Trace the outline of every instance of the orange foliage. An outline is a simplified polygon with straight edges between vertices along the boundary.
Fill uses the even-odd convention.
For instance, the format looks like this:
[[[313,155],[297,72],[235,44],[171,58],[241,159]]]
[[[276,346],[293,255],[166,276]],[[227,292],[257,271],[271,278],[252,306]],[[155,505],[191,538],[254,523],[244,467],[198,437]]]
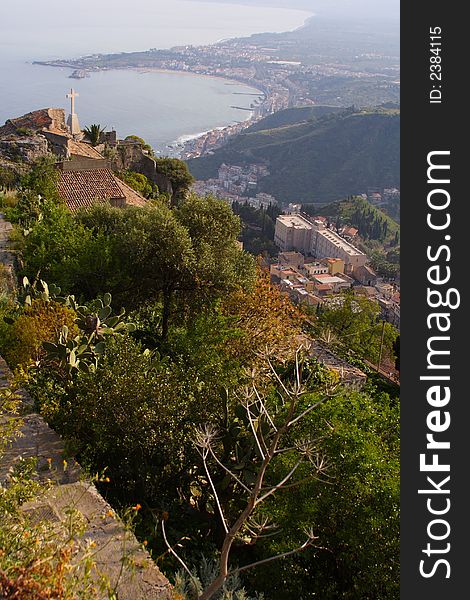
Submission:
[[[72,596],[68,594],[64,587],[64,578],[65,570],[70,558],[70,550],[61,549],[60,556],[55,567],[48,563],[38,564],[33,563],[27,567],[17,566],[9,576],[0,569],[0,598],[5,598],[11,600],[65,600],[69,598],[72,600]]]
[[[67,306],[54,301],[47,301],[35,298],[30,306],[26,307],[23,312],[14,323],[8,332],[8,340],[4,352],[7,362],[13,367],[27,364],[31,361],[38,362],[44,354],[42,347],[44,341],[55,342],[64,324],[68,327],[72,337],[79,333],[78,327],[74,323],[76,316],[75,312]]]
[[[229,343],[231,352],[238,357],[246,356],[248,350],[253,355],[266,352],[285,358],[290,357],[297,347],[300,330],[301,317],[299,312],[289,299],[270,283],[269,275],[260,272],[254,289],[250,292],[239,290],[227,298],[223,305],[223,312],[227,315],[235,316],[237,325],[241,332],[241,336]]]

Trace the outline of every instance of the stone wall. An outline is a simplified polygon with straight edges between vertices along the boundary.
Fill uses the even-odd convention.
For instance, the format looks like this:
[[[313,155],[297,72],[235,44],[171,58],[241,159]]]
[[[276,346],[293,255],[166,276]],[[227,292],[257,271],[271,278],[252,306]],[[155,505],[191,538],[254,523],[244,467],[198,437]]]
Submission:
[[[144,153],[142,145],[137,142],[131,141],[119,141],[115,148],[116,154],[112,161],[114,170],[120,171],[129,169],[142,174],[157,185],[161,193],[167,193],[173,196],[173,189],[170,181],[168,177],[158,171],[156,161],[150,156]]]
[[[138,543],[133,533],[127,529],[110,506],[98,492],[94,484],[85,478],[78,463],[65,452],[63,441],[34,410],[33,401],[23,389],[17,392],[21,400],[22,425],[19,436],[15,438],[0,460],[0,484],[7,486],[12,469],[20,459],[35,458],[37,467],[37,478],[46,484],[42,493],[33,500],[22,505],[21,509],[33,523],[43,521],[49,522],[52,528],[66,527],[70,510],[78,511],[85,525],[83,535],[76,540],[80,550],[92,541],[95,545],[94,560],[99,575],[104,575],[120,600],[171,600],[172,588],[142,545]],[[4,360],[0,356],[0,389],[8,387],[11,374]],[[103,600],[108,599],[108,593],[102,593]]]
[[[14,139],[0,139],[0,155],[9,161],[23,161],[29,163],[31,163],[38,158],[48,154],[48,144],[46,139],[41,136],[36,136],[32,137],[18,137]]]

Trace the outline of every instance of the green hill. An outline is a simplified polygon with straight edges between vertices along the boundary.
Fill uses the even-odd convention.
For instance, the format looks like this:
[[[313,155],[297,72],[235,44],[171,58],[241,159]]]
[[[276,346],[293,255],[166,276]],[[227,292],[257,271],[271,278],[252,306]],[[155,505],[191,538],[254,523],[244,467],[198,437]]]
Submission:
[[[333,106],[307,106],[278,111],[264,118],[257,122],[246,131],[249,133],[266,130],[270,130],[286,126],[293,125],[308,121],[312,122],[328,115],[335,113],[344,112],[344,108]]]
[[[397,109],[379,108],[358,111],[348,109],[339,113],[331,110],[323,114],[307,109],[289,109],[264,119],[211,155],[187,161],[191,172],[197,179],[202,180],[217,176],[218,169],[222,163],[242,165],[250,163],[267,164],[271,174],[260,181],[260,190],[275,195],[281,202],[322,203],[334,202],[347,196],[363,193],[369,188],[399,187],[399,153],[400,115]]]
[[[353,197],[348,198],[348,199],[332,203],[321,208],[307,205],[303,205],[302,209],[308,214],[322,215],[328,217],[333,221],[342,225],[350,225],[357,228],[359,234],[365,241],[372,240],[378,241],[385,245],[397,245],[399,237],[399,224],[388,215],[363,198]]]

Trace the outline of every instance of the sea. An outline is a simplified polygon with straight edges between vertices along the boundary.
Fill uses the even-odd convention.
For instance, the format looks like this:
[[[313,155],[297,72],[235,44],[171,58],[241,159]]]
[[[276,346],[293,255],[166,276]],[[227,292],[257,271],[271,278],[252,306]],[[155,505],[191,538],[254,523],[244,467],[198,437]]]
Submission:
[[[180,143],[207,131],[240,122],[250,117],[250,111],[235,109],[233,105],[249,108],[258,90],[219,78],[172,72],[118,70],[94,73],[88,78],[79,80],[69,79],[72,70],[31,64],[36,60],[71,58],[97,53],[127,52],[184,45],[200,45],[261,32],[279,32],[292,30],[302,26],[312,14],[301,10],[231,3],[203,2],[195,0],[43,0],[17,0],[0,3],[0,124],[8,119],[44,107],[70,107],[65,96],[72,86],[77,91],[76,110],[82,127],[96,122],[109,130],[115,129],[121,138],[132,134],[142,136],[160,155],[172,155]]]

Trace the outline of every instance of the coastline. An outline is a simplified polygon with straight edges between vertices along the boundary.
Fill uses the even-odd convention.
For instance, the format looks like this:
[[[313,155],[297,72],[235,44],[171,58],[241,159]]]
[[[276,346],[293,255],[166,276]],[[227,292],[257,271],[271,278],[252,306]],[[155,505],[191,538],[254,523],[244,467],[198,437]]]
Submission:
[[[177,74],[198,77],[205,77],[213,79],[223,79],[229,83],[237,85],[245,85],[254,89],[260,92],[260,95],[266,95],[266,93],[255,85],[251,84],[221,75],[209,74],[194,72],[185,70],[171,69],[167,69],[156,67],[126,67],[128,68],[102,69],[102,71],[111,70],[129,70],[144,73],[156,72],[170,74]]]
[[[236,123],[227,124],[226,126],[221,126],[205,131],[192,134],[183,134],[169,144],[168,148],[178,147],[177,155],[183,160],[190,158],[194,158],[196,154],[200,155],[200,150],[197,150],[198,147],[206,147],[212,138],[215,142],[227,141],[227,138],[239,133],[253,124],[261,118],[261,116],[256,116],[256,109],[269,99],[269,94],[254,85],[221,75],[214,75],[174,69],[166,69],[155,67],[130,67],[127,69],[114,69],[117,70],[129,70],[142,73],[147,73],[156,72],[160,73],[184,75],[196,77],[205,77],[218,80],[223,79],[229,84],[234,85],[245,85],[250,88],[259,92],[259,96],[264,96],[263,102],[255,108],[242,109],[250,112],[249,116]]]
[[[253,83],[232,78],[223,75],[202,73],[179,69],[168,69],[157,67],[142,67],[130,66],[119,68],[95,68],[87,71],[90,77],[93,73],[117,71],[130,71],[138,73],[161,73],[181,76],[202,77],[217,80],[223,80],[229,85],[244,86],[257,92],[256,96],[263,97],[263,101],[254,108],[242,108],[250,113],[247,118],[242,118],[235,123],[230,123],[224,126],[219,126],[209,130],[195,133],[184,133],[168,144],[167,148],[173,151],[172,156],[176,152],[176,157],[185,160],[199,156],[210,146],[212,150],[226,142],[231,137],[239,133],[259,120],[262,116],[259,111],[270,99],[270,94]],[[49,64],[40,62],[32,63],[43,66],[56,67],[68,69],[74,73],[76,66],[61,61],[62,64]],[[157,152],[162,155],[161,151]]]
[[[33,61],[32,65],[37,64],[44,66],[52,66],[70,69],[73,74],[79,71],[84,74],[82,78],[89,77],[94,73],[110,71],[132,71],[138,73],[153,73],[172,74],[180,76],[205,77],[212,79],[223,80],[229,85],[245,86],[256,92],[249,95],[258,96],[258,100],[247,107],[231,106],[247,112],[249,116],[223,126],[198,133],[185,133],[167,145],[167,149],[177,153],[177,157],[183,160],[200,156],[208,150],[214,149],[225,143],[231,137],[249,127],[265,116],[286,107],[276,105],[275,98],[276,94],[269,83],[245,78],[235,78],[223,73],[207,73],[189,69],[146,66],[115,66],[111,67],[95,65],[91,67],[79,63],[88,57],[84,56],[77,59],[49,61]],[[302,24],[292,29],[282,33],[304,29],[316,15],[310,11],[306,11],[306,17]],[[243,37],[226,38],[228,42],[240,39],[246,39]],[[209,43],[209,46],[215,46],[221,42]],[[250,35],[263,35],[261,32]],[[170,51],[177,47],[170,47]]]

